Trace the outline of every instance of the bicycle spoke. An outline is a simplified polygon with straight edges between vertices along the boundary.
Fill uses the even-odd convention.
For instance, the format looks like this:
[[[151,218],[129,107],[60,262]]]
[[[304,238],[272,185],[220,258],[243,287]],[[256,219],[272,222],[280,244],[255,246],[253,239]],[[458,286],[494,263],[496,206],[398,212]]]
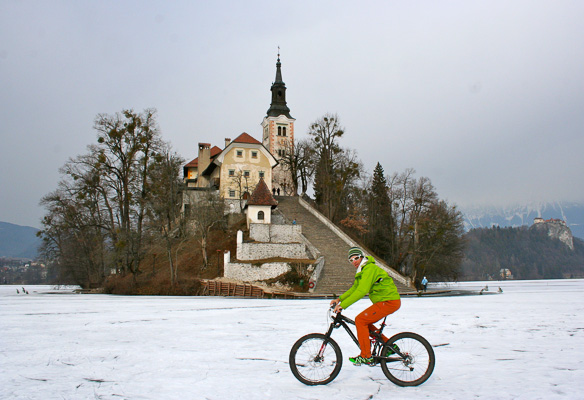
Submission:
[[[340,369],[339,361],[340,359],[340,351],[332,341],[328,341],[325,346],[325,340],[324,335],[314,334],[299,340],[292,350],[290,360],[290,366],[296,377],[304,383],[309,384],[322,384],[330,382],[338,373]]]
[[[325,346],[322,348],[323,342],[322,340],[314,339],[304,343],[299,349],[297,355],[297,359],[302,361],[302,364],[296,363],[300,373],[307,379],[313,381],[320,381],[326,379],[334,369],[336,363],[336,359],[334,349],[330,346]]]
[[[434,366],[434,355],[430,345],[422,338],[417,334],[404,333],[392,342],[399,348],[399,355],[393,354],[382,360],[382,368],[390,380],[397,384],[405,386],[416,385],[424,382],[432,373]]]

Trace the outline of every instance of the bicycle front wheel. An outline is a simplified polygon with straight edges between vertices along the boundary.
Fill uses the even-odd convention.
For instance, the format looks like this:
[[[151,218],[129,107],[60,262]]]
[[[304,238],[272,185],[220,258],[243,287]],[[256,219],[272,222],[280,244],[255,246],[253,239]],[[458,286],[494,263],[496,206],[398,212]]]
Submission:
[[[324,334],[314,333],[300,338],[293,346],[290,352],[289,359],[290,368],[295,377],[301,382],[307,385],[320,385],[327,384],[336,378],[342,366],[342,354],[339,345],[329,337],[328,340]]]
[[[387,378],[395,384],[399,386],[416,386],[425,382],[432,374],[435,364],[435,356],[432,347],[428,341],[418,334],[409,332],[404,332],[393,336],[386,343],[383,348],[382,353],[385,357],[380,359],[382,369]]]

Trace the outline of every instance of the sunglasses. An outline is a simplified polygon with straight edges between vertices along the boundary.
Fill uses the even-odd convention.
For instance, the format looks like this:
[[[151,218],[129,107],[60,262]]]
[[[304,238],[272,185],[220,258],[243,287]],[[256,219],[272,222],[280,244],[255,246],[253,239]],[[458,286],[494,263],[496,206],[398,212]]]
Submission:
[[[361,256],[351,256],[353,257],[349,258],[349,261],[352,262],[361,258]]]

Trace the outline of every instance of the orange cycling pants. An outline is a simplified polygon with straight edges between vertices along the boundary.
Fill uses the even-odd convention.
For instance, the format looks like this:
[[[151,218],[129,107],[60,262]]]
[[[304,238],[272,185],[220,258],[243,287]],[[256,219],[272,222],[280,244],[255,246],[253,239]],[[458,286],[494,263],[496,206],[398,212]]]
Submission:
[[[392,314],[399,309],[401,305],[401,301],[398,299],[379,302],[374,304],[358,314],[355,320],[356,329],[362,357],[367,358],[371,358],[371,344],[369,336],[369,330],[377,331],[377,329],[374,324],[376,322],[388,315]],[[384,335],[382,340],[386,341],[387,339]]]

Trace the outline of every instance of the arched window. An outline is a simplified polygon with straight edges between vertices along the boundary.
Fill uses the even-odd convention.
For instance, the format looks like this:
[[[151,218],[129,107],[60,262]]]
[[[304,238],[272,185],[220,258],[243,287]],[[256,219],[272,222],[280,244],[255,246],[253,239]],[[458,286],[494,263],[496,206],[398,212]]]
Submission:
[[[282,134],[284,136],[286,136],[286,127],[283,127]]]
[[[264,220],[264,213],[263,211],[259,211],[257,215],[257,219],[260,220]]]
[[[282,135],[282,127],[280,126],[278,126],[278,130],[277,135],[280,136]]]

